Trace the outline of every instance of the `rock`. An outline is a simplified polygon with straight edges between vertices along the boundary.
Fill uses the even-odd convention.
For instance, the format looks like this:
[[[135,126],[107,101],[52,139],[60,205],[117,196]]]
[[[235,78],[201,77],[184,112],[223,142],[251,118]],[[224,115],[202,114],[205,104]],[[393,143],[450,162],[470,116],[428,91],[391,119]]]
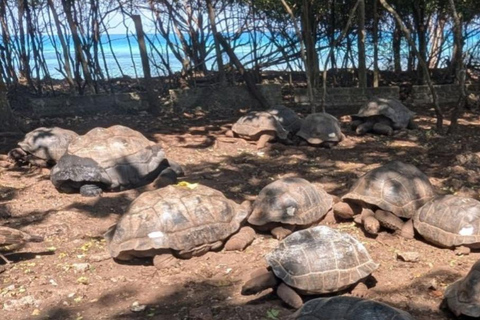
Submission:
[[[40,302],[41,301],[37,300],[32,296],[25,296],[21,298],[16,300],[10,299],[12,300],[6,300],[3,305],[3,309],[7,311],[23,310],[28,307],[38,307]]]
[[[134,301],[136,302],[133,302],[130,308],[131,311],[134,312],[141,312],[145,310],[146,309],[146,305],[141,305],[138,301]]]
[[[73,269],[74,267],[75,272],[85,272],[89,270],[90,268],[90,264],[88,263],[74,263],[76,264],[72,264]]]
[[[419,260],[419,253],[417,252],[400,252],[398,253],[397,254],[397,259],[400,259],[406,262],[418,262]]]

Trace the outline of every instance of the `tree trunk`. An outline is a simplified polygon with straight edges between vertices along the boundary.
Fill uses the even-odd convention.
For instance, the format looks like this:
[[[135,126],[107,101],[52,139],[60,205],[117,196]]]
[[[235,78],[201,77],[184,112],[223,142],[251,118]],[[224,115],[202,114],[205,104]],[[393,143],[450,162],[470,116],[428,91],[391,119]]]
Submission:
[[[418,43],[418,50],[419,58],[417,62],[417,71],[419,78],[419,84],[424,84],[426,76],[425,73],[429,71],[424,69],[421,65],[420,57],[424,61],[426,61],[427,53],[427,41],[425,19],[425,5],[424,1],[413,1],[413,19],[417,33]]]
[[[430,39],[431,47],[431,52],[429,62],[429,69],[437,69],[439,61],[441,57],[441,52],[444,36],[444,28],[446,21],[445,14],[440,12],[437,21],[430,25],[434,28],[431,32],[431,41]]]
[[[250,72],[247,71],[237,57],[231,47],[221,34],[222,33],[218,33],[218,39],[220,43],[239,72],[243,77],[248,89],[253,96],[259,101],[263,108],[268,109],[270,106],[268,102],[258,89],[254,80]]]
[[[422,68],[426,77],[426,81],[429,88],[436,115],[437,121],[436,126],[438,133],[443,134],[443,115],[438,103],[438,98],[434,87],[429,75],[428,67],[425,61],[420,54],[416,48],[415,44],[412,40],[410,30],[406,27],[401,18],[395,10],[384,0],[379,0],[383,7],[392,14],[397,21],[401,28],[412,50],[419,61]]]
[[[365,89],[367,86],[366,58],[365,47],[365,0],[360,0],[357,10],[358,18],[358,64],[359,86],[360,88]]]
[[[316,26],[313,21],[314,17],[314,13],[312,7],[311,0],[303,0],[303,6],[301,19],[302,31],[303,40],[305,45],[306,67],[309,76],[311,88],[315,88],[318,86],[319,78],[319,74],[318,57],[315,46],[315,40]]]
[[[402,70],[401,65],[401,29],[399,24],[396,20],[394,21],[395,25],[392,42],[393,51],[394,65],[394,71],[399,74]]]
[[[373,87],[378,87],[380,78],[379,74],[378,59],[378,23],[379,19],[378,10],[378,0],[373,0],[373,11],[374,16],[373,27]]]
[[[151,76],[149,63],[147,51],[144,38],[144,34],[140,15],[132,15],[131,17],[134,22],[138,40],[138,44],[142,63],[142,67],[144,76],[143,79],[143,83],[147,93],[147,98],[149,106],[149,111],[153,114],[158,114],[157,103],[157,99],[153,87]]]
[[[221,86],[225,86],[226,84],[226,79],[221,50],[220,45],[218,39],[218,32],[216,27],[215,16],[215,10],[212,4],[211,0],[206,0],[208,11],[210,24],[214,38],[214,42],[216,57],[217,64],[218,68],[218,72],[219,80]]]
[[[455,65],[456,82],[460,88],[460,96],[458,102],[453,111],[451,117],[451,122],[450,126],[448,130],[448,135],[456,132],[458,128],[458,119],[463,113],[464,107],[466,100],[467,95],[465,85],[466,76],[466,72],[463,65],[463,50],[462,25],[461,18],[458,14],[456,10],[455,4],[453,0],[449,0],[450,7],[451,9],[454,22],[454,59]]]
[[[0,121],[0,132],[19,131],[18,127],[10,107],[9,102],[7,98],[7,89],[3,81],[2,77],[0,77],[0,113],[2,116],[2,121]]]

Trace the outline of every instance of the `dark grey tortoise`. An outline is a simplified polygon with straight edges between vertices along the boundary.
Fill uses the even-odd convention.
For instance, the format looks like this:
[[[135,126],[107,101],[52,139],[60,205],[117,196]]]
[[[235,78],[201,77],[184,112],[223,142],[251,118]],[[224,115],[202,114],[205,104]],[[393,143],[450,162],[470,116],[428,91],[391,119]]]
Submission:
[[[392,161],[380,167],[370,171],[358,179],[347,194],[342,197],[342,202],[335,204],[333,209],[335,214],[343,218],[354,217],[359,222],[363,223],[366,231],[373,234],[377,233],[380,225],[398,232],[405,237],[414,238],[413,225],[411,221],[417,209],[433,198],[435,194],[432,186],[427,176],[413,165],[397,161]],[[404,219],[409,220],[406,224]]]
[[[319,226],[295,232],[288,236],[271,252],[266,255],[266,259],[271,270],[266,269],[255,272],[250,280],[246,282],[242,288],[242,295],[248,295],[257,293],[275,286],[277,295],[286,303],[295,308],[299,308],[304,304],[300,295],[310,295],[331,293],[345,290],[357,285],[379,267],[371,258],[365,247],[357,240],[348,234],[337,231],[326,226]],[[365,288],[363,284],[359,287]]]
[[[20,165],[29,164],[41,167],[49,167],[55,165],[58,160],[64,155],[70,142],[77,138],[78,134],[70,130],[57,127],[53,127],[49,128],[45,127],[40,127],[26,134],[23,140],[18,143],[18,147],[9,151],[8,155],[13,160]]]
[[[129,260],[135,257],[154,257],[154,263],[156,267],[161,268],[168,266],[169,262],[174,261],[174,257],[187,259],[195,256],[199,256],[211,250],[219,249],[225,244],[225,250],[242,250],[253,241],[255,233],[253,229],[249,227],[241,228],[251,210],[250,202],[246,201],[240,205],[228,199],[219,191],[205,186],[199,185],[192,189],[185,186],[171,185],[161,189],[145,192],[135,199],[121,218],[105,235],[109,252],[112,257],[119,260]]]
[[[480,202],[473,198],[451,195],[443,195],[435,198],[429,201],[420,208],[415,214],[413,220],[416,231],[427,241],[441,247],[452,248],[457,248],[461,253],[465,254],[469,253],[469,248],[480,249]]]
[[[448,286],[445,292],[442,306],[447,307],[457,316],[463,315],[476,318],[480,317],[480,259],[472,267],[468,274],[463,278]]]
[[[177,175],[183,174],[179,165],[171,164],[167,159],[164,151],[160,144],[150,141],[139,132],[124,126],[116,125],[108,128],[94,128],[84,135],[80,136],[69,144],[66,154],[62,156],[51,172],[51,181],[58,190],[70,193],[79,191],[84,196],[97,196],[104,190],[115,191],[138,187],[149,183],[160,176],[170,183],[175,183]]]
[[[361,108],[357,114],[352,115],[352,128],[359,136],[371,132],[386,135],[392,135],[395,130],[399,130],[407,128],[412,129],[416,128],[413,119],[414,113],[411,111],[398,100],[391,98],[374,97],[363,106]]]
[[[384,303],[350,296],[337,296],[328,298],[319,298],[313,299],[305,303],[302,308],[293,314],[290,318],[292,320],[330,320],[334,319],[349,320],[413,320],[414,318],[407,312],[390,306]]]
[[[269,184],[262,189],[253,204],[252,214],[248,217],[248,222],[260,230],[269,231],[279,240],[292,233],[295,229],[308,227],[314,223],[320,221],[332,207],[333,201],[332,197],[322,188],[311,183],[304,179],[296,177],[289,177],[280,179]]]
[[[273,115],[282,126],[286,130],[291,134],[296,134],[300,130],[302,119],[291,109],[285,106],[281,105],[277,105],[267,110],[267,112]]]
[[[315,113],[307,116],[302,122],[300,130],[297,132],[297,136],[305,140],[312,145],[329,148],[335,146],[345,138],[344,134],[342,133],[339,121],[333,116],[327,113]]]

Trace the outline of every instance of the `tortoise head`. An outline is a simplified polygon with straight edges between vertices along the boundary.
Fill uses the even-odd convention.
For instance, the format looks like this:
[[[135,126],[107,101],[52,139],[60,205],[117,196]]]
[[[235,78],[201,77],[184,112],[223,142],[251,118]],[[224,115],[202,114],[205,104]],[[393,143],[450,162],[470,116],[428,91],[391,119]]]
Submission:
[[[52,169],[51,174],[51,180],[55,187],[59,190],[66,193],[77,192],[80,188],[82,186],[86,184],[95,185],[102,187],[107,187],[111,185],[111,180],[105,171],[97,162],[90,158],[85,158],[72,155],[64,155]]]

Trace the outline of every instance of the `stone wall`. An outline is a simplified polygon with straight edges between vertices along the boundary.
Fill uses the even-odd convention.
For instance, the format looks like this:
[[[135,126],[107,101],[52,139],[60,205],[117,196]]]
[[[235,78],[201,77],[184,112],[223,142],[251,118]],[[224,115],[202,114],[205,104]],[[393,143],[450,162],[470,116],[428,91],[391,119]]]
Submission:
[[[345,88],[347,87],[327,88],[327,95],[325,101],[325,107],[344,107],[353,106],[357,107],[362,105],[370,98],[374,96],[379,96],[387,98],[394,98],[398,99],[400,94],[400,88],[395,86],[387,87],[369,88],[363,89],[355,87]],[[294,101],[297,103],[304,104],[308,103],[308,96],[306,88],[300,88],[295,90],[294,97]],[[314,100],[318,103],[320,103],[322,98],[322,91],[317,90],[314,94]]]
[[[459,86],[454,84],[450,84],[448,85],[435,85],[434,87],[438,96],[439,104],[443,105],[446,104],[457,103],[460,93]],[[411,103],[416,105],[420,105],[431,104],[430,89],[425,85],[420,86],[412,86],[412,90],[407,101]],[[467,85],[467,95],[471,94],[476,95],[480,95],[480,85],[476,84],[475,85],[469,84],[471,85]]]
[[[146,110],[148,106],[145,93],[120,93],[118,94],[105,94],[82,96],[65,96],[34,98],[25,98],[20,101],[11,101],[12,109],[31,118],[35,119],[45,117],[60,117],[80,115],[117,111],[121,112],[138,111]]]

